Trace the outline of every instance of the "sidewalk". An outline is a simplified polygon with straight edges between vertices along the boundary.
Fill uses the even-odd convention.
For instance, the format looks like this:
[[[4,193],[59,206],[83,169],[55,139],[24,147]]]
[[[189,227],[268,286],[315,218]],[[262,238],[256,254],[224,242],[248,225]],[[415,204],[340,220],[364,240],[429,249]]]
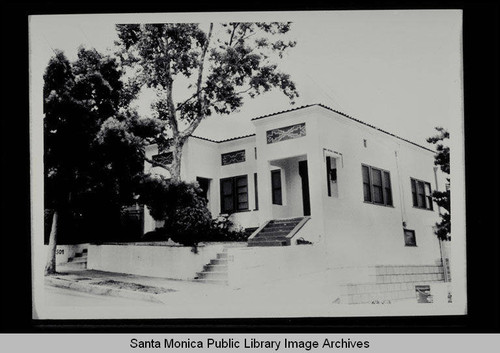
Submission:
[[[334,303],[335,298],[327,284],[322,279],[320,274],[285,281],[281,281],[240,289],[236,289],[228,286],[185,280],[178,280],[107,272],[92,270],[76,270],[61,273],[44,278],[46,285],[72,289],[77,291],[100,295],[120,297],[159,303],[157,314],[164,313],[165,317],[277,317],[285,315],[292,316],[324,316],[328,308],[332,309],[336,307]]]
[[[202,292],[206,294],[213,292],[228,291],[229,287],[192,281],[160,278],[108,272],[93,270],[74,270],[72,271],[63,271],[54,275],[45,277],[45,284],[51,286],[72,289],[78,291],[99,295],[114,296],[161,303],[167,301],[177,293],[193,293]]]

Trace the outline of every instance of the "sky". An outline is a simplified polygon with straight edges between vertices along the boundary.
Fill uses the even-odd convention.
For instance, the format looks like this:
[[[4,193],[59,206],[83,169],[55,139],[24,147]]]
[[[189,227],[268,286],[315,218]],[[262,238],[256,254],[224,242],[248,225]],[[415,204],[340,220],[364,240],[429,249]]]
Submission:
[[[443,126],[452,132],[460,126],[463,118],[462,87],[461,12],[453,10],[407,11],[332,11],[310,12],[160,14],[68,15],[40,15],[30,17],[30,54],[31,88],[35,93],[35,100],[40,98],[43,72],[55,49],[63,50],[70,59],[75,59],[78,46],[94,47],[101,52],[112,52],[116,35],[114,23],[173,22],[272,21],[293,21],[289,38],[297,41],[297,46],[289,51],[279,63],[280,69],[290,74],[297,86],[300,96],[296,101],[295,107],[308,104],[321,103],[370,124],[427,147],[425,139],[435,133],[434,126]],[[251,118],[293,108],[288,99],[280,91],[274,91],[253,99],[248,99],[240,111],[225,117],[212,116],[205,120],[195,132],[196,135],[214,139],[221,139],[253,133]],[[147,116],[150,112],[146,94],[138,103],[140,113]]]

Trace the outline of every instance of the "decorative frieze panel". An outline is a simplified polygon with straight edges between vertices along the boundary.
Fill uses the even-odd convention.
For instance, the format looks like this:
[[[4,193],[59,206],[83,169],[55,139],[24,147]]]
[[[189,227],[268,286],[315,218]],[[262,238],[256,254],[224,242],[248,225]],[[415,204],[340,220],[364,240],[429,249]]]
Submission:
[[[153,161],[163,165],[168,165],[172,163],[173,159],[173,153],[171,152],[163,152],[152,157]]]
[[[287,140],[292,139],[298,138],[304,136],[306,136],[306,132],[305,123],[302,123],[294,125],[270,130],[266,132],[267,142],[269,144]]]
[[[237,151],[221,154],[221,162],[222,166],[236,163],[245,162],[245,150],[241,150]]]

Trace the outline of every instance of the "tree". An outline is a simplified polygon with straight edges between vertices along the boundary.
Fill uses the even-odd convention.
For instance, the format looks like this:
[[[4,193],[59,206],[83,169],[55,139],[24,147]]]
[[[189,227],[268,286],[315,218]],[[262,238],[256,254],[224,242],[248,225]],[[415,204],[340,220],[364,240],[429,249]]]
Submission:
[[[440,208],[445,210],[445,212],[440,212],[441,221],[436,222],[435,233],[440,240],[451,240],[451,211],[450,206],[451,202],[450,187],[450,178],[446,177],[447,183],[445,191],[439,191],[435,190],[433,193],[433,199]],[[449,138],[449,132],[441,127],[436,127],[438,134],[427,139],[428,143],[436,144],[436,151],[434,164],[440,167],[441,171],[448,175],[450,172],[450,154],[449,147],[440,143]]]
[[[133,202],[134,190],[137,178],[143,170],[143,161],[140,152],[145,136],[152,135],[157,127],[149,120],[138,119],[137,114],[127,108],[136,93],[133,86],[125,84],[122,79],[123,74],[115,59],[100,54],[96,51],[79,48],[77,61],[71,63],[61,51],[56,51],[55,56],[51,58],[44,74],[44,148],[45,208],[53,210],[52,221],[49,243],[49,255],[45,271],[47,275],[55,272],[55,253],[58,235],[62,225],[72,224],[72,220],[79,217],[88,218],[91,213],[107,215],[121,205]]]
[[[277,57],[281,58],[287,49],[295,46],[295,42],[282,39],[290,29],[291,23],[221,23],[218,27],[211,23],[204,30],[200,24],[131,24],[117,25],[119,55],[124,65],[134,72],[137,87],[148,87],[156,93],[156,100],[151,104],[156,118],[163,131],[154,137],[154,142],[158,145],[159,151],[172,150],[172,163],[167,165],[146,158],[151,165],[163,167],[168,170],[173,180],[180,180],[182,147],[203,119],[213,114],[228,114],[243,106],[245,95],[252,98],[273,88],[278,88],[291,100],[298,96],[295,85],[287,74],[280,72],[273,59]],[[185,97],[177,103],[174,99],[174,94]]]

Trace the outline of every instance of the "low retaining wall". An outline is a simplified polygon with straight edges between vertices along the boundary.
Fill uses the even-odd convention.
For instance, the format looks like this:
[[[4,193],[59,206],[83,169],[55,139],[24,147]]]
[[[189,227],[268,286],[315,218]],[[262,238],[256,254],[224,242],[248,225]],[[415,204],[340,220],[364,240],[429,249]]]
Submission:
[[[91,269],[112,272],[158,277],[187,280],[193,279],[196,275],[196,273],[202,270],[204,265],[210,262],[210,260],[216,257],[217,253],[221,252],[227,243],[208,243],[199,245],[197,254],[193,253],[191,247],[180,246],[157,243],[112,243],[114,244],[93,245],[89,245],[88,254],[87,269]]]
[[[74,258],[76,253],[81,253],[84,249],[88,249],[89,245],[86,243],[84,244],[59,245],[57,245],[56,250],[56,265],[68,263],[69,259]],[[48,257],[49,245],[44,245],[45,252]]]
[[[387,266],[379,266],[359,268],[338,268],[333,271],[333,275],[340,285],[341,299],[343,303],[375,303],[406,301],[411,301],[416,302],[417,298],[416,286],[429,286],[431,297],[433,301],[435,296],[439,301],[446,301],[447,295],[444,283],[444,276],[443,267],[439,265],[414,266],[410,265],[398,266],[385,265]]]
[[[239,288],[273,282],[279,280],[286,280],[296,278],[302,275],[321,272],[326,270],[326,259],[323,247],[311,245],[297,245],[299,246],[275,247],[258,247],[236,248],[228,249],[228,279],[229,283],[232,287]]]

